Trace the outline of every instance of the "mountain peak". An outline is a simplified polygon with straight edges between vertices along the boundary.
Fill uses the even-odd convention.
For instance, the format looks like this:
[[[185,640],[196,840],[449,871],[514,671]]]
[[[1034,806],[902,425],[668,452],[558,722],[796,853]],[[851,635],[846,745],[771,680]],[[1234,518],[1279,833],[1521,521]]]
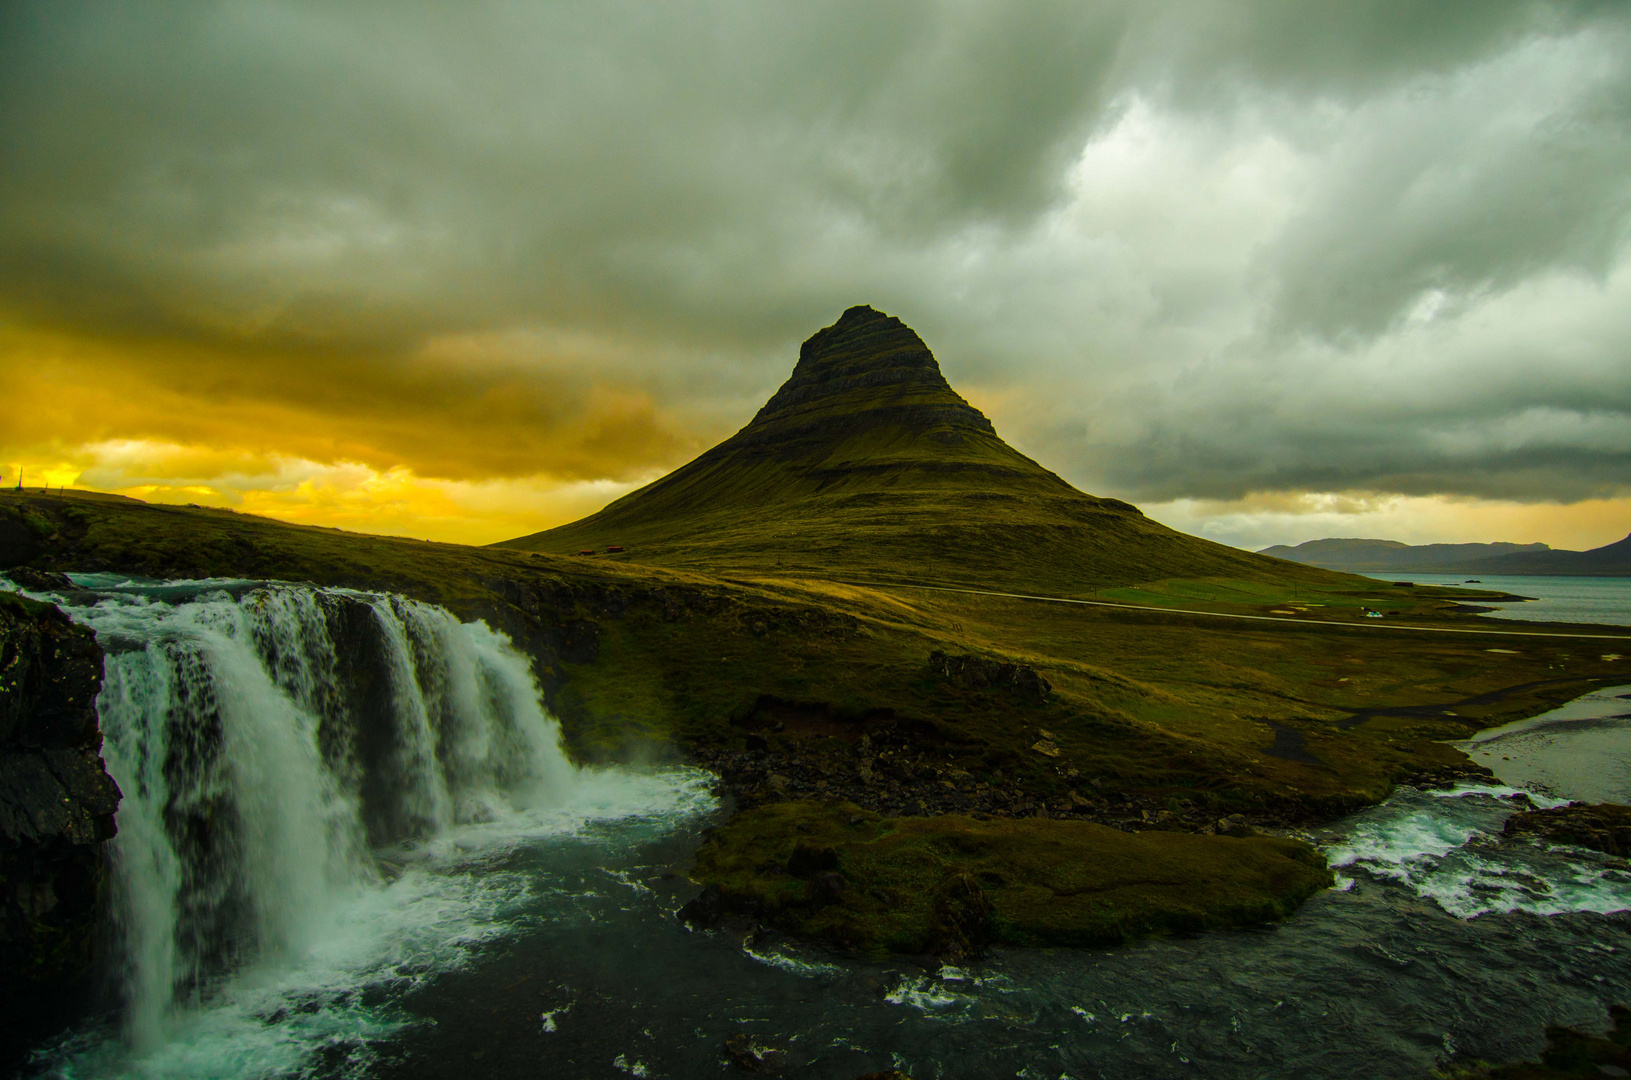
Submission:
[[[944,424],[995,435],[989,420],[953,390],[944,377],[933,354],[915,332],[899,320],[864,304],[847,309],[836,323],[816,332],[801,345],[799,358],[788,380],[764,405],[742,434],[764,427],[848,419],[842,426],[854,426],[861,414],[884,408],[892,420],[920,429]]]
[[[1072,592],[1106,584],[1192,576],[1251,577],[1284,565],[1172,531],[1117,500],[1086,495],[1003,441],[985,416],[952,390],[923,339],[898,319],[862,304],[805,340],[789,378],[746,426],[692,461],[578,522],[507,542],[504,546],[550,552],[593,551],[612,546],[642,561],[681,567],[766,571],[785,574],[907,577],[1015,590]]]

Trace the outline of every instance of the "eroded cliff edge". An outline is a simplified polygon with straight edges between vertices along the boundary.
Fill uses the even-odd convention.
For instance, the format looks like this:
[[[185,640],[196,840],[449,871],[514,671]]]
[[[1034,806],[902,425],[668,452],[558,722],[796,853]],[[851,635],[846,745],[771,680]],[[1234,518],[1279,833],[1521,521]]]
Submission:
[[[103,766],[96,703],[103,675],[102,653],[91,630],[75,625],[56,607],[0,591],[0,1017],[0,1068],[79,1012],[89,1000],[104,870],[104,842],[113,836],[120,791]]]

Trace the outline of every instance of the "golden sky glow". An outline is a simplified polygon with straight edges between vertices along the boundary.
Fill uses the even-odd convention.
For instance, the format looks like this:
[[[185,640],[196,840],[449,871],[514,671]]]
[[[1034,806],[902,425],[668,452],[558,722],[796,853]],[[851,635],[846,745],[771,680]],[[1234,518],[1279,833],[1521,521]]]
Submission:
[[[1250,548],[1333,535],[1598,546],[1631,532],[1631,7],[1524,0],[1288,5],[1275,0],[761,6],[665,4],[612,20],[591,5],[226,3],[166,6],[6,4],[0,16],[0,467],[39,480],[376,532],[489,543],[570,520],[683,462],[744,424],[791,370],[800,341],[854,303],[877,305],[920,331],[949,377],[1013,444],[1087,491],[1132,500],[1171,525]]]

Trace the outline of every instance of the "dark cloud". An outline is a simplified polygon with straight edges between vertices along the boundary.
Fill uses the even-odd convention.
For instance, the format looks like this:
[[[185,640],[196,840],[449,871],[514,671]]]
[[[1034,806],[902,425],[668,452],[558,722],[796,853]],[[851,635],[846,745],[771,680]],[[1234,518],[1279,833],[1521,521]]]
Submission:
[[[875,302],[922,329],[956,380],[987,393],[1002,429],[1088,487],[1147,499],[1317,487],[1572,498],[1624,491],[1627,458],[1607,437],[1631,414],[1622,371],[1631,332],[1611,314],[1624,297],[1631,168],[1631,20],[1623,3],[1458,2],[874,3],[774,6],[722,1],[652,5],[15,2],[0,9],[0,320],[110,356],[131,402],[144,392],[302,420],[265,427],[261,442],[442,476],[626,477],[671,463],[742,421],[787,372],[797,341],[853,302]],[[178,404],[102,425],[124,437],[207,437]],[[348,427],[342,448],[313,435],[329,423]],[[1428,385],[1435,408],[1406,407]],[[1577,311],[1584,335],[1556,321]]]

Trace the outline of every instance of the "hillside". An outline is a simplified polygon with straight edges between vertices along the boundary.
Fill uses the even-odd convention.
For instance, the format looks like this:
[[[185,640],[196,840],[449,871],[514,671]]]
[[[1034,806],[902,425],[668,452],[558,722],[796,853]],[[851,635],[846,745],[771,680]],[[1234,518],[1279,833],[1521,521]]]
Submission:
[[[1542,543],[1523,545],[1506,543],[1405,545],[1399,541],[1331,538],[1305,542],[1294,547],[1279,545],[1261,550],[1259,554],[1329,569],[1357,573],[1421,573],[1602,576],[1631,575],[1631,535],[1621,541],[1586,551],[1555,550]]]
[[[0,494],[0,571],[104,572],[165,578],[251,577],[400,591],[501,629],[527,654],[571,756],[582,761],[683,759],[713,770],[744,812],[713,836],[694,873],[730,903],[778,904],[808,884],[781,872],[799,842],[829,842],[855,885],[842,905],[761,907],[767,922],[863,948],[943,951],[931,940],[937,924],[944,852],[974,859],[1004,942],[1078,944],[1167,929],[1195,929],[1284,914],[1324,878],[1282,842],[1246,838],[1246,826],[1318,820],[1382,799],[1395,783],[1466,775],[1469,761],[1446,740],[1532,714],[1624,673],[1594,643],[1460,634],[1483,623],[1433,590],[1325,574],[1332,584],[1168,581],[1105,591],[1102,607],[784,578],[728,579],[623,560],[548,556],[295,526],[220,510],[68,494]],[[1075,868],[1071,896],[1103,895],[1111,907],[1056,904],[996,883],[1032,881],[1039,856]],[[914,899],[884,912],[880,892]],[[1358,607],[1386,610],[1385,620],[1361,620]]]
[[[710,571],[752,571],[880,581],[951,583],[1065,595],[1160,579],[1210,577],[1255,580],[1329,580],[1329,576],[1179,533],[1147,518],[1127,502],[1085,494],[1000,439],[988,419],[949,387],[927,345],[899,320],[862,305],[805,341],[792,375],[743,429],[686,465],[580,521],[497,545],[558,555],[622,545],[632,561]]]
[[[1514,554],[1547,553],[1551,551],[1546,544],[1479,543],[1411,545],[1394,540],[1328,538],[1306,542],[1295,546],[1277,545],[1260,550],[1259,554],[1329,569],[1360,573],[1427,572],[1460,573],[1472,565],[1491,558]]]
[[[1580,576],[1631,576],[1631,535],[1612,544],[1581,552],[1562,550],[1517,553],[1483,561],[1478,566],[1479,572],[1491,574],[1573,575]]]

